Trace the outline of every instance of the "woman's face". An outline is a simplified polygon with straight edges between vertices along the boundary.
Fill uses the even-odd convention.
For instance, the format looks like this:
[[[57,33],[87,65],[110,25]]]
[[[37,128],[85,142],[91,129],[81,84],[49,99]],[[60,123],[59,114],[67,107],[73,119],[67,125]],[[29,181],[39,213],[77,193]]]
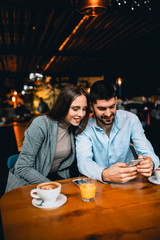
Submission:
[[[79,95],[81,96],[76,97],[72,102],[67,115],[64,120],[66,122],[69,124],[73,125],[74,126],[78,126],[86,114],[87,104],[87,100],[85,96],[83,95]]]

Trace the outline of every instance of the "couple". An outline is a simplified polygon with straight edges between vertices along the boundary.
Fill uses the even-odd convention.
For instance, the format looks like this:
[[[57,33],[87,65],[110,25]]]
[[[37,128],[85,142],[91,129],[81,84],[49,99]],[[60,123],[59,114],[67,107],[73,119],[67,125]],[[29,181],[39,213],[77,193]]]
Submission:
[[[67,86],[62,89],[53,107],[49,112],[34,119],[26,131],[23,145],[18,159],[14,168],[10,170],[6,191],[25,185],[51,181],[66,178],[72,177],[70,169],[74,169],[75,159],[77,153],[77,163],[79,172],[86,176],[95,178],[104,182],[119,182],[124,183],[136,178],[138,174],[148,177],[152,175],[152,171],[159,166],[159,160],[149,142],[146,138],[140,122],[136,115],[129,112],[120,110],[116,111],[117,98],[116,93],[112,84],[104,81],[97,81],[92,85],[90,94],[91,109],[95,115],[89,119],[89,100],[85,91],[80,87],[72,85]],[[130,141],[132,141],[139,158],[143,157],[145,159],[136,167],[129,168],[128,165],[133,157],[130,148]],[[76,136],[76,154],[75,149],[74,136]]]

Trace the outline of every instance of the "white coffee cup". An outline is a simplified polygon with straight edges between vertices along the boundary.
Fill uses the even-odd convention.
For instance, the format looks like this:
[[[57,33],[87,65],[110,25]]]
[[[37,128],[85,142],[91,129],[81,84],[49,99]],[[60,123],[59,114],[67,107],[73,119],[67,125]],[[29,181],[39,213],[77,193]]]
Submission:
[[[36,189],[32,189],[30,193],[33,198],[37,199],[41,198],[45,203],[46,204],[55,204],[53,203],[57,201],[56,200],[60,194],[61,190],[61,184],[57,182],[48,182],[44,183],[38,184]]]
[[[155,176],[157,181],[160,182],[160,168],[156,168],[158,169],[155,169]]]

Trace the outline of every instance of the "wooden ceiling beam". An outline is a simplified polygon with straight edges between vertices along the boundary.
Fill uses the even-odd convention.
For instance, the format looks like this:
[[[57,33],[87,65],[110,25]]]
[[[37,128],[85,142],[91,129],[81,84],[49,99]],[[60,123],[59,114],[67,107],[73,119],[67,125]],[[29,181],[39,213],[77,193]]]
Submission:
[[[45,25],[44,31],[43,32],[40,37],[39,41],[37,45],[37,51],[39,51],[41,46],[42,46],[42,44],[47,34],[47,30],[48,31],[52,21],[53,21],[53,18],[55,14],[55,9],[52,9],[50,13],[49,14],[48,20],[46,24]]]

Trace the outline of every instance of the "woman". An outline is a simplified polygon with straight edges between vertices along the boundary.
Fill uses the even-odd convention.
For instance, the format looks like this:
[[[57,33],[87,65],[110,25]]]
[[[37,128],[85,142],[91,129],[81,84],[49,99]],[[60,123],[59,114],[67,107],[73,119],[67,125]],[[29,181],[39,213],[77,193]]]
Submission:
[[[34,118],[26,131],[22,148],[18,159],[14,167],[10,170],[6,188],[6,192],[18,187],[26,185],[39,183],[71,177],[70,170],[75,161],[75,150],[74,135],[82,132],[87,125],[89,114],[89,102],[87,93],[80,87],[72,85],[68,85],[62,89],[52,109],[47,113]],[[78,128],[79,124],[81,127]]]

